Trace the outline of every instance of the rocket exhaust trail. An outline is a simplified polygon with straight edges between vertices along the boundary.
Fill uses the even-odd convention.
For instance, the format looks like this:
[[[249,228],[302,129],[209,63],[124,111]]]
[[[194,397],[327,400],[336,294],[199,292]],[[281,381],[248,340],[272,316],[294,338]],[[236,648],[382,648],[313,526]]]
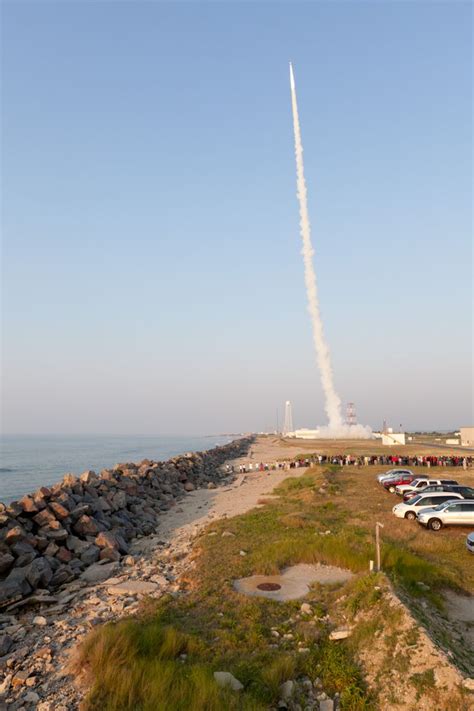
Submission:
[[[320,311],[316,276],[313,264],[314,251],[311,241],[311,233],[307,202],[307,193],[304,173],[303,152],[293,69],[290,62],[290,82],[293,119],[297,181],[297,195],[299,203],[300,223],[300,231],[303,243],[302,250],[304,261],[304,270],[309,312],[311,317],[313,338],[325,400],[325,410],[328,417],[328,429],[333,430],[345,429],[341,411],[341,401],[334,387],[332,366],[329,349],[325,338]]]

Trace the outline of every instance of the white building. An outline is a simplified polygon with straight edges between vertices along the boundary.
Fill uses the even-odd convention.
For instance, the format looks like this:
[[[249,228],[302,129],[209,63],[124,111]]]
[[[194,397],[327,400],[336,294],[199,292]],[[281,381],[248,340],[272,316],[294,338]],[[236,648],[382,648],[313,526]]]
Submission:
[[[466,427],[461,427],[460,429],[461,445],[468,447],[474,447],[474,426],[468,426]]]
[[[318,437],[318,430],[314,430],[303,428],[292,432],[288,432],[286,436],[301,439],[314,439]]]
[[[387,432],[382,434],[382,444],[387,446],[402,445],[406,444],[406,433],[399,433]]]

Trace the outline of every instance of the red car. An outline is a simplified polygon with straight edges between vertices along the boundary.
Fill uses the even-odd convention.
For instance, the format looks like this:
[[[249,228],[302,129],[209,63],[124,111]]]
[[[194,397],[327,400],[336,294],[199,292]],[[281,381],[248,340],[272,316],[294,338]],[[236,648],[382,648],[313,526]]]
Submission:
[[[383,487],[391,493],[395,493],[395,487],[399,485],[410,484],[416,477],[412,474],[400,474],[385,480],[382,483]]]

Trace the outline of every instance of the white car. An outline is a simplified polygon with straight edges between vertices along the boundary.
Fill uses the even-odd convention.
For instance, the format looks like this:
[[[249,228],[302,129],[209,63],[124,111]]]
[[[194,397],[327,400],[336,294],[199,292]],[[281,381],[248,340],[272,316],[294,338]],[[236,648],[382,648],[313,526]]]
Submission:
[[[433,508],[423,510],[416,516],[419,523],[434,531],[440,530],[443,526],[452,525],[463,525],[472,526],[474,523],[474,500],[465,500],[459,501],[451,498],[450,500]]]
[[[378,483],[382,483],[383,480],[399,475],[401,476],[405,475],[409,475],[414,476],[412,471],[408,469],[400,468],[395,468],[381,474],[377,476]]]
[[[466,546],[468,551],[474,554],[474,532],[473,532],[469,534],[468,535],[466,541]]]
[[[458,484],[457,480],[445,479],[435,479],[417,478],[409,484],[402,484],[395,487],[395,490],[398,495],[402,496],[406,493],[410,492],[417,493],[428,486],[435,485],[444,485],[449,486]]]
[[[458,499],[462,499],[462,495],[449,492],[434,492],[426,495],[420,494],[411,499],[407,503],[402,502],[394,506],[392,510],[395,516],[412,520],[416,519],[418,513],[424,509],[431,509],[447,501]]]

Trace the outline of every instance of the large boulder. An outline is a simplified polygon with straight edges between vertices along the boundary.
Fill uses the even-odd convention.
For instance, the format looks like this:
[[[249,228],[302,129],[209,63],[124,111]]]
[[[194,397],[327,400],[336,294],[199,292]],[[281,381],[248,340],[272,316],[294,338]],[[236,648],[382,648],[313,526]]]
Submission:
[[[52,577],[53,573],[51,566],[45,557],[40,557],[32,561],[29,566],[27,566],[25,573],[25,577],[27,581],[33,589],[40,587],[42,588],[47,587]]]
[[[24,528],[20,525],[16,525],[6,531],[5,538],[6,543],[10,546],[24,538],[26,536],[26,532]]]
[[[72,527],[77,534],[84,536],[91,535],[95,535],[99,532],[99,528],[96,521],[92,518],[85,514],[84,514],[74,523]]]
[[[60,503],[52,500],[49,504],[49,508],[53,511],[56,518],[62,520],[68,518],[71,512],[64,506]]]
[[[56,520],[55,516],[49,509],[45,508],[40,511],[33,517],[33,521],[39,526],[46,526],[51,522]]]
[[[29,564],[37,556],[37,552],[34,547],[25,541],[19,541],[14,544],[10,547],[11,552],[15,555],[17,559],[14,564],[18,567],[21,567]]]
[[[12,566],[15,560],[14,556],[8,553],[0,553],[0,574],[2,574],[9,570]]]
[[[33,514],[38,512],[38,507],[36,503],[32,497],[28,496],[24,496],[19,502],[20,505],[25,513],[29,513]]]
[[[83,563],[87,565],[90,565],[94,563],[99,560],[100,549],[96,545],[92,544],[88,544],[88,547],[80,553],[80,558]]]

